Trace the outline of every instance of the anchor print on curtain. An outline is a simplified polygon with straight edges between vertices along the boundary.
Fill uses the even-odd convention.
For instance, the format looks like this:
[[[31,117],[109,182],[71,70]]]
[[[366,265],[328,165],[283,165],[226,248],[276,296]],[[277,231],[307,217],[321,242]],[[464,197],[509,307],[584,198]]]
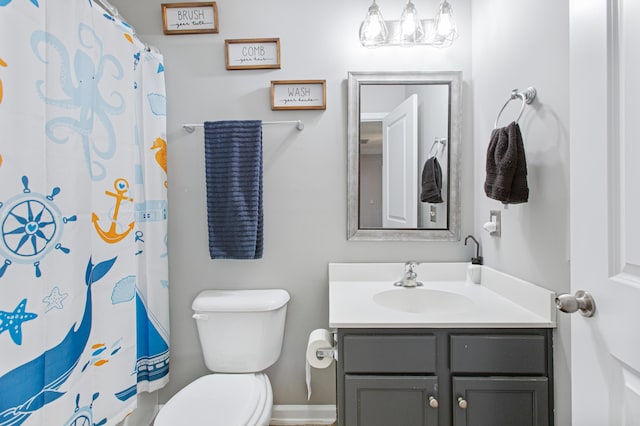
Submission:
[[[167,383],[169,368],[169,335],[167,246],[166,106],[163,57],[140,44],[126,23],[112,17],[90,0],[0,0],[0,425],[116,425],[136,407],[136,393],[156,390]]]

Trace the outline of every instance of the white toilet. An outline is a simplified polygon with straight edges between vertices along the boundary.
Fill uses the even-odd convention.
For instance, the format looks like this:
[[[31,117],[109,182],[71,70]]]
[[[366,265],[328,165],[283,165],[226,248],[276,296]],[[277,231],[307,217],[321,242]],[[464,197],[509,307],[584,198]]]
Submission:
[[[206,366],[214,373],[199,378],[182,389],[165,404],[156,417],[154,426],[198,425],[241,426],[267,426],[271,420],[272,402],[272,389],[268,378],[262,371],[275,363],[280,356],[285,326],[286,309],[290,296],[284,289],[265,290],[209,290],[201,292],[195,299],[192,306]]]

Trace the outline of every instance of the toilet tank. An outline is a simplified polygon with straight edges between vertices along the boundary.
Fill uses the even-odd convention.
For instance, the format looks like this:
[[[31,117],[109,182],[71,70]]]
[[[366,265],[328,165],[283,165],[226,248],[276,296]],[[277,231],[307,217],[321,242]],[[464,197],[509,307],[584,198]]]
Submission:
[[[206,366],[212,371],[223,373],[241,373],[260,372],[275,363],[280,356],[284,333],[287,304],[290,298],[287,291],[280,289],[258,290],[207,290],[200,293],[195,299],[192,305],[202,350]]]

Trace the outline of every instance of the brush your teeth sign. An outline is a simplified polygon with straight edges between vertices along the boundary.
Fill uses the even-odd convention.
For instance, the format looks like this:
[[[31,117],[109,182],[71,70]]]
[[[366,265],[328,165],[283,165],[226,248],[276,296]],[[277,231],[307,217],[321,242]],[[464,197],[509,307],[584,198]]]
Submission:
[[[216,33],[218,33],[217,4],[214,2],[197,2],[193,3],[162,3],[164,33],[169,35],[174,34]]]

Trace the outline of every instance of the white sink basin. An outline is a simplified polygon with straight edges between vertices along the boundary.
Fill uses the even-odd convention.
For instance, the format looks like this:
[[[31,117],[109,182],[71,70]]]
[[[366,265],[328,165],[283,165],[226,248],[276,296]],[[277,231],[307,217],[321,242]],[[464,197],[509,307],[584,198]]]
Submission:
[[[329,328],[480,328],[503,327],[514,328],[555,327],[555,293],[530,283],[482,265],[479,285],[466,280],[469,263],[421,263],[416,270],[419,279],[425,285],[415,288],[394,287],[394,283],[402,277],[405,271],[405,263],[330,263],[329,268]]]
[[[374,302],[383,307],[398,311],[412,313],[459,313],[469,310],[473,305],[472,300],[463,295],[444,291],[420,288],[398,288],[379,292],[373,296]]]

